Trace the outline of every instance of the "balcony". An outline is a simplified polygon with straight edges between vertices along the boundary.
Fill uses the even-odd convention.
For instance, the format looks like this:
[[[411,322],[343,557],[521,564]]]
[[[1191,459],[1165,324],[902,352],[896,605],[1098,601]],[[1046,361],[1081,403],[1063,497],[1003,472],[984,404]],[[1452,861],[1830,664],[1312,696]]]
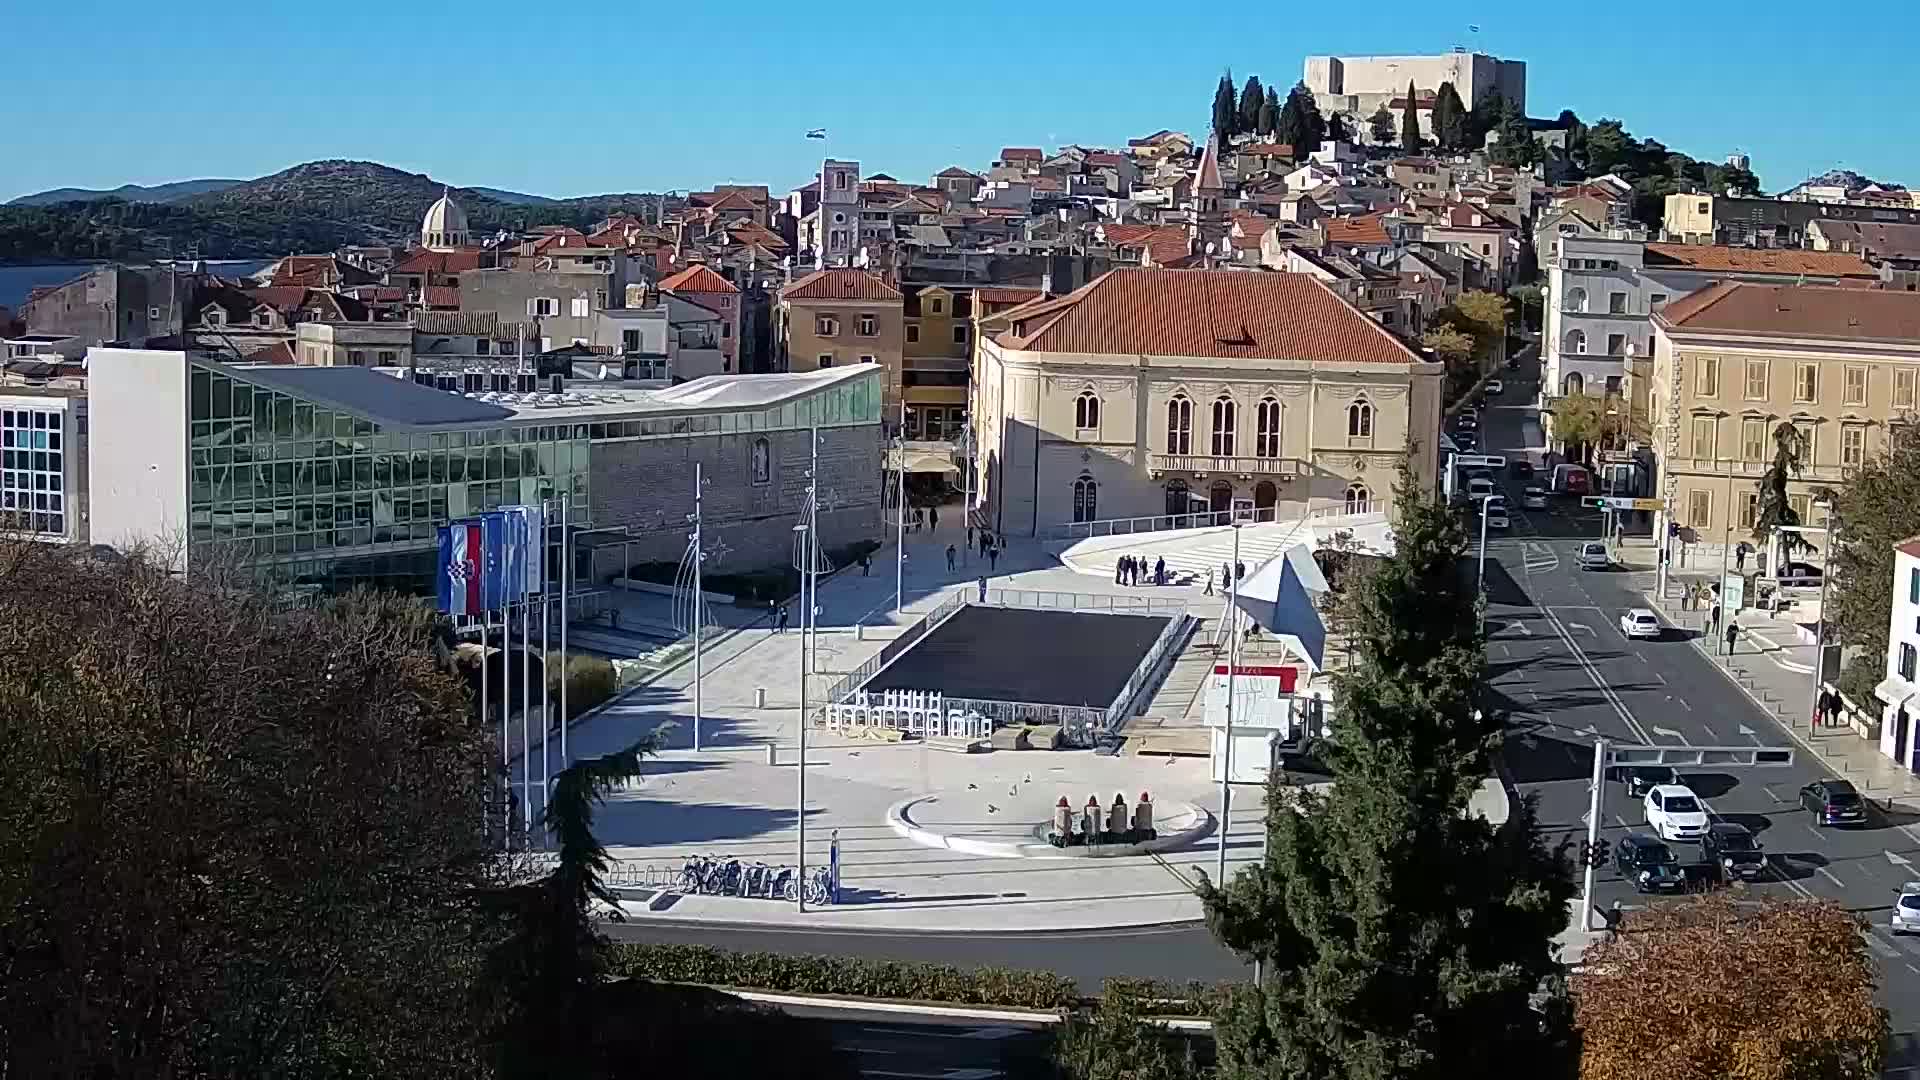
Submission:
[[[1190,474],[1197,477],[1220,475],[1293,477],[1302,473],[1300,459],[1283,457],[1231,456],[1197,455],[1149,453],[1149,471],[1155,475],[1166,473]]]
[[[1667,458],[1667,467],[1672,471],[1758,479],[1766,474],[1771,467],[1771,460],[1751,460],[1720,458],[1712,459],[1679,457],[1675,455]],[[1798,481],[1844,481],[1856,467],[1827,464],[1805,464],[1791,479]]]

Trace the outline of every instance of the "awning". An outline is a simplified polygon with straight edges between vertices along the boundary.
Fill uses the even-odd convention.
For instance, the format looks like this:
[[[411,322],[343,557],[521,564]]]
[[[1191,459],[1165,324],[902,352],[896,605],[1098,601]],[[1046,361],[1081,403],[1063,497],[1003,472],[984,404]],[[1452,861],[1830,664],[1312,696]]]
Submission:
[[[1920,688],[1898,677],[1888,677],[1874,687],[1874,696],[1889,707],[1899,707],[1904,705],[1919,692]]]
[[[903,471],[909,473],[933,473],[956,474],[961,471],[946,453],[910,448],[903,451],[897,448],[888,448],[885,466],[887,472]]]

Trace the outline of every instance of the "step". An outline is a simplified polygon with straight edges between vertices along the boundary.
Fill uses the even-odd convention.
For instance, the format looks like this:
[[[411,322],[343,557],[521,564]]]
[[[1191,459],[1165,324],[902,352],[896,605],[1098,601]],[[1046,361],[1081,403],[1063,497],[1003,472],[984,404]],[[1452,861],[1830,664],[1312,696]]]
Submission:
[[[1211,753],[1210,729],[1203,727],[1182,727],[1178,728],[1158,728],[1142,731],[1130,731],[1128,741],[1130,751],[1137,756],[1209,757]]]
[[[994,747],[991,740],[956,737],[931,737],[924,740],[927,749],[963,754],[992,751]]]

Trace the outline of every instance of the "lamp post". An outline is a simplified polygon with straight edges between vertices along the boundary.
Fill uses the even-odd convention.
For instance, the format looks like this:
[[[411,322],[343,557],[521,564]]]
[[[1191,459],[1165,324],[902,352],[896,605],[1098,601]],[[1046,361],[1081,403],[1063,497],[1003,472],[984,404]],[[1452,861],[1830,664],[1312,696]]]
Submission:
[[[1495,493],[1480,497],[1480,519],[1478,565],[1476,580],[1476,591],[1484,597],[1484,573],[1486,564],[1489,505],[1492,499],[1498,497]],[[1485,620],[1483,602],[1482,609],[1481,624],[1484,631]]]
[[[1227,881],[1226,863],[1227,837],[1230,825],[1234,695],[1237,687],[1237,669],[1239,634],[1238,626],[1237,585],[1239,579],[1241,522],[1236,519],[1231,522],[1233,533],[1233,562],[1229,581],[1225,616],[1228,621],[1228,674],[1225,712],[1221,791],[1221,823],[1218,837],[1217,874],[1220,888],[1225,888]]]
[[[907,512],[907,498],[904,485],[906,445],[906,405],[903,399],[899,407],[899,424],[894,441],[894,451],[896,458],[896,514],[897,524],[896,547],[896,601],[894,611],[897,616],[903,612],[904,604],[905,521]]]

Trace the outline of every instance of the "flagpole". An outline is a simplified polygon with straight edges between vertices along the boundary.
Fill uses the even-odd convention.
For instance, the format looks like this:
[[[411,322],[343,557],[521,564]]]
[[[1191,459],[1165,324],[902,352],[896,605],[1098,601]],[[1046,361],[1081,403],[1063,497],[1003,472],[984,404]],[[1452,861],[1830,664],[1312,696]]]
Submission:
[[[532,838],[531,799],[531,762],[529,730],[530,710],[530,666],[527,646],[530,641],[530,610],[528,602],[524,597],[520,605],[521,617],[521,634],[519,652],[522,670],[521,703],[522,707],[521,726],[523,821],[530,843]],[[524,576],[520,585],[524,586]]]
[[[702,684],[703,590],[702,564],[704,560],[702,528],[703,500],[703,469],[701,463],[695,462],[695,501],[693,543],[693,587],[692,608],[693,614],[694,710],[692,728],[693,751],[697,752],[701,750]]]
[[[541,631],[541,647],[542,677],[541,692],[543,729],[542,738],[543,810],[547,804],[552,778],[550,759],[551,727],[550,674],[547,668],[549,654],[548,631],[550,605],[547,586],[545,559],[549,500],[543,499],[540,505],[541,525],[538,545],[540,593],[542,608]]]
[[[567,748],[567,729],[570,718],[568,711],[568,687],[567,626],[569,619],[568,603],[572,565],[572,553],[570,545],[570,527],[571,505],[569,492],[561,498],[562,517],[561,528],[559,642],[562,663],[560,685],[560,733],[562,768],[568,768],[569,759]]]

